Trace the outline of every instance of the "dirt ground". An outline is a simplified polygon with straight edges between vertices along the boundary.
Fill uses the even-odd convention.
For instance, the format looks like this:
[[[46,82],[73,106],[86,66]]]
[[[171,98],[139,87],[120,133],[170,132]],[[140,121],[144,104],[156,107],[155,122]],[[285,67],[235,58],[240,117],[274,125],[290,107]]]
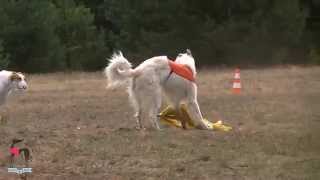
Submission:
[[[132,115],[133,111],[128,103],[126,91],[109,91],[105,89],[106,81],[101,73],[67,73],[28,75],[29,89],[26,94],[10,98],[9,102],[1,108],[2,119],[0,125],[0,180],[19,179],[16,174],[7,173],[8,162],[6,158],[11,138],[24,138],[24,146],[31,148],[33,160],[30,164],[34,172],[27,178],[34,180],[58,179],[75,180],[84,179],[107,180],[176,179],[212,180],[269,180],[273,179],[312,180],[320,179],[320,67],[291,67],[285,67],[249,70],[241,70],[242,95],[232,95],[231,88],[234,69],[215,69],[199,71],[198,78],[200,108],[207,119],[214,121],[221,119],[234,128],[231,132],[225,132],[198,130],[183,130],[172,127],[164,127],[161,132],[150,128],[144,131],[135,130],[135,120]]]

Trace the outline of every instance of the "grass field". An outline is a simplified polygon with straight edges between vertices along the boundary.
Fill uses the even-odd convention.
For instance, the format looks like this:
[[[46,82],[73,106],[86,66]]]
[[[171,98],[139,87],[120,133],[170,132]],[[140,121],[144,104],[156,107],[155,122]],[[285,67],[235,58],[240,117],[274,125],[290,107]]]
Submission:
[[[149,128],[145,131],[135,131],[135,120],[132,115],[133,111],[129,105],[126,92],[121,90],[108,92],[105,88],[106,82],[101,73],[83,73],[36,75],[28,76],[30,88],[25,95],[11,98],[8,104],[0,110],[4,119],[0,125],[0,180],[18,179],[16,175],[6,173],[7,163],[6,158],[11,138],[25,138],[25,146],[31,147],[33,159],[30,165],[34,171],[27,179],[65,179],[69,180],[90,179],[131,180],[151,179],[238,180],[269,180],[273,179],[308,180],[316,180],[320,178],[320,67],[301,67],[291,66],[285,67],[249,70],[241,70],[242,95],[231,95],[231,86],[233,75],[233,69],[203,70],[198,74],[199,96],[200,107],[205,117],[213,121],[221,119],[235,129],[229,133],[199,130],[182,130],[171,127],[158,131]]]

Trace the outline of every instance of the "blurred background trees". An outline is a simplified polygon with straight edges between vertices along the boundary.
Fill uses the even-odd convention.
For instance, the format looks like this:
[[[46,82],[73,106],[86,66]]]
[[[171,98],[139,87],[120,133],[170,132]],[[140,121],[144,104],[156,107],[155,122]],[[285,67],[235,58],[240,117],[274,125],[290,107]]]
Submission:
[[[105,58],[110,56],[113,51],[122,50],[126,56],[136,64],[151,56],[162,55],[168,55],[174,57],[180,52],[188,48],[192,50],[198,66],[223,65],[249,65],[298,64],[320,64],[320,0],[214,0],[142,0],[138,1],[120,0],[0,0],[0,67],[21,71],[32,72],[46,72],[72,70],[81,70],[90,71],[101,70],[107,63]]]

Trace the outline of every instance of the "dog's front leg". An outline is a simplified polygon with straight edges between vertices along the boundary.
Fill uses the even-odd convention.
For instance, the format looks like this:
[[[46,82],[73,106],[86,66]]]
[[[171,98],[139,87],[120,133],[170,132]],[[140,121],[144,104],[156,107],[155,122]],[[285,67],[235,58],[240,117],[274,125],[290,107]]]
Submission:
[[[192,120],[194,120],[196,122],[196,126],[200,129],[208,129],[208,127],[204,124],[202,115],[198,104],[197,101],[193,101],[189,102],[187,106]]]
[[[155,121],[154,123],[157,129],[157,130],[161,130],[161,128],[158,122],[159,122],[159,117],[157,116],[155,116],[154,120],[155,118],[154,122]]]

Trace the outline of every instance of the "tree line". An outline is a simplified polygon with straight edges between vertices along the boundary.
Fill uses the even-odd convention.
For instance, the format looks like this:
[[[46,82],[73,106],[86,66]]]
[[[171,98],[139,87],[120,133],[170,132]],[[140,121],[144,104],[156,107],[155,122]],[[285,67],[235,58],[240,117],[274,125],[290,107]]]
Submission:
[[[102,69],[107,63],[106,59],[114,50],[122,50],[126,56],[136,64],[151,56],[162,55],[168,55],[174,57],[180,52],[188,48],[192,50],[198,66],[223,65],[247,65],[294,64],[315,64],[320,63],[320,17],[320,0],[196,0],[141,0],[137,1],[127,0],[0,0],[0,67],[27,72],[48,72],[74,70],[94,71]]]

